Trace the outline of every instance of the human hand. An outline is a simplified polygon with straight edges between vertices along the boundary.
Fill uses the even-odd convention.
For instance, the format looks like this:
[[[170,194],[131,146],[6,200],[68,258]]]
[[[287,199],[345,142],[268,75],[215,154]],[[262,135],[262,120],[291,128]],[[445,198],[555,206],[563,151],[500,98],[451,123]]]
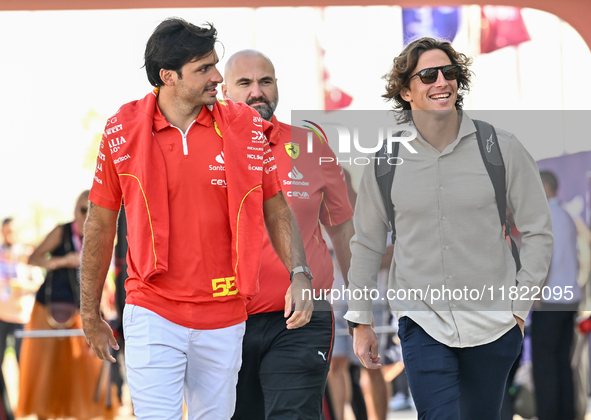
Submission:
[[[89,320],[83,319],[83,328],[86,340],[89,345],[98,357],[103,360],[107,360],[112,363],[116,362],[115,358],[110,354],[109,345],[115,350],[119,350],[119,346],[115,338],[112,330],[108,323],[103,319],[99,317],[100,318]]]
[[[306,325],[311,319],[314,307],[312,300],[312,296],[313,292],[310,280],[302,273],[298,273],[293,278],[292,284],[289,287],[285,296],[285,306],[284,315],[287,319],[287,329],[295,329]],[[293,314],[289,316],[294,305],[295,305]]]
[[[349,326],[348,329],[349,334],[353,339],[354,333],[354,329]],[[372,313],[372,317],[371,326],[373,329],[375,325],[375,319]]]
[[[378,348],[379,344],[376,333],[370,325],[361,324],[353,329],[353,342],[354,352],[361,362],[363,366],[369,369],[378,369],[382,367],[382,365],[378,363],[381,358],[378,353]]]
[[[17,278],[11,278],[8,283],[10,288],[10,292],[14,297],[18,298],[26,294],[26,290],[24,290],[21,286],[21,281]]]
[[[48,260],[47,265],[47,269],[52,270],[56,270],[62,268],[78,268],[80,265],[80,256],[75,252],[70,252],[64,256],[58,257],[53,257]]]
[[[71,268],[77,268],[79,267],[81,262],[80,257],[80,255],[76,252],[72,251],[64,256],[62,259],[64,267]]]

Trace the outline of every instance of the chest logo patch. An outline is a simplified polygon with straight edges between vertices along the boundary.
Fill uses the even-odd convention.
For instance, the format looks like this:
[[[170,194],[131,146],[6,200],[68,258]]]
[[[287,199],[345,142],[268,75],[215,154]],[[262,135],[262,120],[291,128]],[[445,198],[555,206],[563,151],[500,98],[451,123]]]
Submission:
[[[300,180],[304,177],[302,173],[299,172],[295,166],[292,169],[292,171],[288,173],[288,177],[293,180]]]
[[[300,148],[298,143],[294,143],[290,142],[291,143],[286,143],[284,146],[287,153],[292,159],[297,159],[300,154]]]

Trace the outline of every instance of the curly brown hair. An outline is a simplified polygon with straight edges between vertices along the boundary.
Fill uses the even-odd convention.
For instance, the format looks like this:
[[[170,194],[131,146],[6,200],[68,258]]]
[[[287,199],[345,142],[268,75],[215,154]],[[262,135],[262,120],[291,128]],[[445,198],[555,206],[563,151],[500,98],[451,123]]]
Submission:
[[[457,80],[458,89],[457,98],[455,105],[457,110],[462,110],[464,93],[468,93],[470,88],[470,80],[472,72],[468,68],[472,63],[472,59],[454,49],[449,41],[427,37],[422,37],[412,42],[405,47],[399,56],[395,57],[391,69],[383,78],[386,82],[386,92],[382,97],[389,101],[394,101],[393,109],[400,112],[400,119],[404,121],[410,119],[410,112],[404,112],[412,110],[410,104],[401,97],[402,90],[409,87],[410,79],[417,65],[420,55],[426,51],[439,49],[446,53],[452,63],[460,66],[461,70]]]

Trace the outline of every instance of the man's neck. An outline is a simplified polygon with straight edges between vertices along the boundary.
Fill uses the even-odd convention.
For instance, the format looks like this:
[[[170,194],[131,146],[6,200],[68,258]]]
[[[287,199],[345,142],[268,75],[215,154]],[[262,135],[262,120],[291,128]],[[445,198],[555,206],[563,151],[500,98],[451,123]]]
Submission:
[[[198,116],[203,105],[195,106],[183,101],[170,90],[163,86],[160,89],[157,101],[160,110],[168,122],[181,130],[185,133],[191,124]]]
[[[441,153],[447,146],[455,141],[458,135],[461,121],[459,112],[455,111],[439,115],[429,111],[421,111],[417,112],[413,112],[413,121],[417,129],[425,141],[426,141]]]

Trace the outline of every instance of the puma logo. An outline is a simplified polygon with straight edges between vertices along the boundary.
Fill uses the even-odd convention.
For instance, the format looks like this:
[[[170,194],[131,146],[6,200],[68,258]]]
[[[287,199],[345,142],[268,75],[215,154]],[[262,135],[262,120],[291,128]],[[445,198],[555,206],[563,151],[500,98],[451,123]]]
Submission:
[[[324,359],[322,360],[326,361],[326,353],[327,352],[323,353],[320,351],[318,351],[318,355],[319,355]]]

